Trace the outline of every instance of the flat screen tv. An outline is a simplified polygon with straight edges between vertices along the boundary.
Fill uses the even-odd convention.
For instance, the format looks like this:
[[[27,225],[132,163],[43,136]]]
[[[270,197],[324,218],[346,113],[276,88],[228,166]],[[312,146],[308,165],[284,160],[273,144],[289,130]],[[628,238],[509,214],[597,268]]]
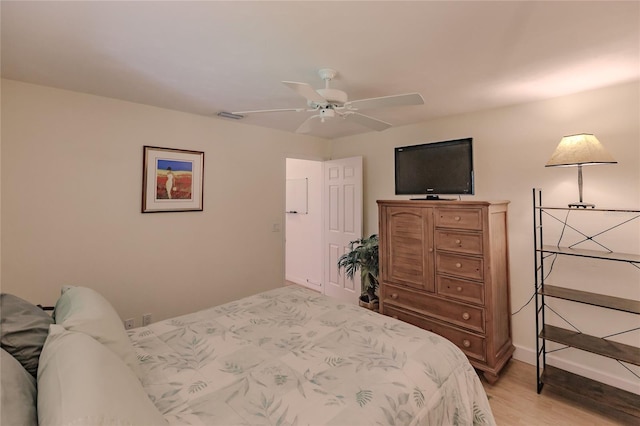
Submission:
[[[417,195],[426,194],[425,199],[439,199],[438,195],[474,195],[473,153],[472,146],[472,138],[461,139],[401,147],[395,147],[395,195]]]

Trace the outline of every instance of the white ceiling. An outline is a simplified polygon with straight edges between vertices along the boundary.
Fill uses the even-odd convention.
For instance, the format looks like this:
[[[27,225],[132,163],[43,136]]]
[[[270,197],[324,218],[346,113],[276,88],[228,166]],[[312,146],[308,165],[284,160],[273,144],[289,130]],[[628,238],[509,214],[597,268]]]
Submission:
[[[330,86],[346,91],[351,100],[414,92],[423,94],[425,105],[361,111],[397,126],[425,121],[431,118],[559,96],[640,78],[640,2],[583,2],[383,1],[255,2],[233,1],[45,2],[1,1],[1,77],[215,117],[219,111],[306,107],[305,100],[280,82],[284,80],[310,83],[316,88],[324,87],[316,72],[319,68],[332,67],[340,73]],[[310,113],[281,112],[246,116],[240,122],[294,132]],[[312,135],[331,138],[371,131],[356,124],[336,119],[314,125]]]

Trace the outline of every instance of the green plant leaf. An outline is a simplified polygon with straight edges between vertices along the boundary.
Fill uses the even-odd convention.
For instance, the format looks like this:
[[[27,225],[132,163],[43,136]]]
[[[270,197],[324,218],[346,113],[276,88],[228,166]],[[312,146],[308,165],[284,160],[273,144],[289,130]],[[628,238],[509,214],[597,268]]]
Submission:
[[[339,271],[344,269],[347,279],[353,279],[355,273],[359,270],[361,274],[361,278],[362,294],[368,294],[373,297],[378,286],[379,262],[379,239],[376,233],[367,238],[355,240],[349,243],[349,251],[341,256],[338,260],[337,266]]]

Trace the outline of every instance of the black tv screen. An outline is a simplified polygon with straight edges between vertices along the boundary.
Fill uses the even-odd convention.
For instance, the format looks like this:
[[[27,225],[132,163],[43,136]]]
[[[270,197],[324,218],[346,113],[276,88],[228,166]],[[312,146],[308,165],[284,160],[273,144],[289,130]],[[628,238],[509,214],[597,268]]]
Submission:
[[[431,198],[435,198],[440,194],[469,195],[474,194],[472,138],[461,139],[409,146],[395,148],[395,195],[414,195],[425,194]]]

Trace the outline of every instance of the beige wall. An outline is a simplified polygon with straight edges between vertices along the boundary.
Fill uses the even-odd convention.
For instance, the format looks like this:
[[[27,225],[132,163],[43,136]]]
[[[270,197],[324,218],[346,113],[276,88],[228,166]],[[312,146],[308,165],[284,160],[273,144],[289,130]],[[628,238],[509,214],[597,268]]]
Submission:
[[[40,303],[55,303],[62,284],[83,285],[97,289],[113,303],[122,318],[134,318],[139,326],[142,314],[149,312],[158,320],[206,307],[281,285],[284,278],[284,241],[282,232],[272,232],[273,223],[284,226],[286,156],[328,158],[328,142],[320,139],[265,129],[224,120],[193,115],[110,99],[6,80],[2,80],[2,282],[2,290]],[[205,151],[204,212],[140,214],[143,145]]]
[[[578,199],[576,168],[548,168],[544,167],[563,135],[585,132],[594,133],[620,164],[584,167],[584,199],[601,207],[640,207],[640,82],[523,105],[434,120],[417,125],[393,128],[381,133],[369,133],[332,141],[332,158],[363,155],[365,164],[364,188],[365,216],[365,235],[378,230],[376,199],[401,198],[394,196],[394,147],[473,136],[476,185],[476,195],[464,200],[510,200],[509,225],[512,311],[518,309],[528,301],[534,290],[532,219],[532,187],[543,188],[545,204],[563,206]],[[535,331],[533,302],[513,318],[513,333],[517,357],[534,363]],[[578,323],[586,328],[603,320],[599,313],[581,310],[574,313]],[[619,317],[605,316],[612,319],[611,328],[619,330],[639,326],[637,316],[624,316],[625,325],[618,325]],[[632,376],[612,360],[611,374],[626,380]],[[636,297],[640,296],[640,281],[636,270],[635,281],[623,283]],[[635,235],[636,247],[640,227],[637,223],[628,235]],[[601,358],[592,362],[589,368],[600,370]],[[640,339],[636,332],[625,337],[637,343]],[[637,382],[631,386],[638,392]]]

